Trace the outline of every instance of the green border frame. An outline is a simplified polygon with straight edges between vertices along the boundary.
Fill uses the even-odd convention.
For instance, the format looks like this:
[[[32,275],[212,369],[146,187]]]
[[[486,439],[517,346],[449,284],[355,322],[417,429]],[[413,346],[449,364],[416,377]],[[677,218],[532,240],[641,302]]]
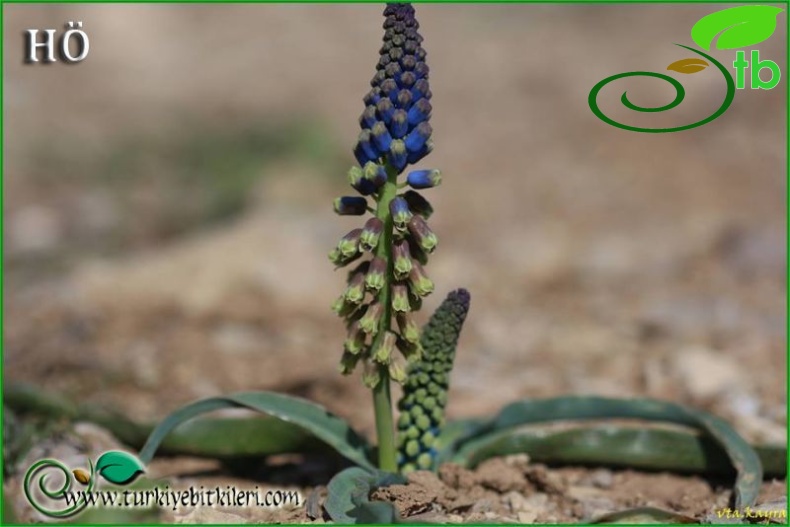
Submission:
[[[708,4],[713,5],[736,4],[740,5],[757,4],[783,5],[785,9],[786,48],[787,52],[784,65],[786,110],[785,117],[786,140],[790,143],[790,77],[790,25],[790,0],[768,1],[762,2],[758,0],[415,0],[411,3],[466,4],[553,4],[576,5],[620,4],[637,5],[664,4]],[[287,4],[381,4],[385,2],[373,0],[289,0],[285,1],[269,0],[0,0],[0,40],[4,35],[4,4],[125,4],[129,3],[142,4],[202,4],[207,3],[226,4],[266,4],[270,3]],[[4,257],[5,197],[4,163],[6,130],[4,124],[5,108],[4,85],[4,52],[0,57],[0,96],[3,112],[0,116],[0,135],[4,144],[0,152],[0,178],[2,182],[0,189],[0,246]],[[790,215],[787,210],[790,205],[790,145],[786,151],[785,195],[786,219],[786,244],[785,251],[786,265],[790,260]],[[0,291],[4,303],[0,307],[0,320],[2,336],[0,343],[0,390],[4,379],[4,362],[5,330],[4,319],[5,297],[4,282],[5,258],[0,269]],[[787,309],[790,296],[790,265],[786,270],[785,313],[785,339],[790,329],[790,314]],[[0,501],[0,525],[27,525],[17,523],[13,513],[8,524],[3,521],[7,518],[5,508],[5,490]],[[790,358],[786,341],[785,346],[785,385],[790,375]],[[0,483],[4,483],[4,458],[0,455]],[[0,425],[3,417],[2,395],[0,391]],[[4,446],[4,427],[0,426],[0,442]],[[786,419],[790,424],[790,406],[786,404]],[[788,469],[790,469],[790,459],[788,459]],[[170,525],[168,524],[148,524],[152,525]]]

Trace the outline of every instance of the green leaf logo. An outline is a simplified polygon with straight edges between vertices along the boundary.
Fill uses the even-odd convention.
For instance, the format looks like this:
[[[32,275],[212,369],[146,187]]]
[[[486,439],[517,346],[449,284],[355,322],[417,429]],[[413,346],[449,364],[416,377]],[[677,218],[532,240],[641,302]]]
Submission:
[[[691,36],[695,43],[706,50],[710,50],[715,38],[721,33],[716,43],[716,49],[733,49],[755,45],[768,39],[776,29],[776,18],[783,9],[771,6],[755,5],[747,5],[722,10],[703,17],[692,27]]]
[[[145,469],[141,462],[133,455],[122,451],[108,451],[100,456],[96,464],[96,471],[105,479],[111,483],[118,485],[124,485],[133,481],[139,474],[144,472]]]

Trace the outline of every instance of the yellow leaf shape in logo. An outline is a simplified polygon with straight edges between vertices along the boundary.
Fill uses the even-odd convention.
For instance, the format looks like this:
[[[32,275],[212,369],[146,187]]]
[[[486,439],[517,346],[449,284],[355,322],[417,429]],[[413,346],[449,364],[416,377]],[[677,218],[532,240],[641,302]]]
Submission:
[[[689,58],[683,59],[674,62],[667,67],[667,70],[674,71],[685,74],[692,74],[703,70],[709,65],[706,61],[698,58]]]
[[[72,471],[72,472],[76,480],[80,483],[84,485],[88,484],[90,480],[90,475],[84,470],[80,469],[76,469]]]

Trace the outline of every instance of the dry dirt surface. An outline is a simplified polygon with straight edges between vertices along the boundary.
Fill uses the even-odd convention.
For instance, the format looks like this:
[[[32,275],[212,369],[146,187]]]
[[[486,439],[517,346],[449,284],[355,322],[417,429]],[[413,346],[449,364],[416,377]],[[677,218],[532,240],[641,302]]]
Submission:
[[[331,200],[346,191],[344,173],[381,37],[380,5],[96,5],[4,5],[4,114],[4,382],[31,382],[76,401],[111,406],[140,421],[154,422],[189,400],[235,391],[272,390],[301,395],[323,404],[372,437],[372,409],[359,379],[336,374],[344,328],[328,309],[343,285],[325,255],[357,221],[331,215]],[[514,399],[574,394],[653,397],[702,408],[724,417],[751,442],[787,444],[785,76],[775,90],[741,90],[727,113],[709,125],[676,134],[636,134],[606,126],[586,107],[589,88],[609,74],[637,70],[660,71],[685,55],[671,42],[688,42],[692,23],[717,7],[710,5],[420,5],[417,9],[431,70],[435,151],[422,165],[443,169],[443,186],[426,194],[437,211],[430,221],[441,243],[427,270],[438,286],[425,305],[422,321],[454,287],[469,288],[473,299],[452,378],[449,418],[489,414]],[[438,475],[416,473],[408,486],[379,491],[412,520],[558,522],[582,520],[625,507],[656,506],[703,519],[728,502],[728,482],[684,476],[570,467],[545,467],[520,457],[489,461],[472,472],[446,466]],[[214,464],[179,458],[154,462],[150,475],[179,485],[227,483],[298,489],[305,499],[328,481],[329,469],[307,463],[278,480],[265,469],[243,479]],[[29,67],[20,60],[23,28],[56,26],[80,18],[91,37],[91,58],[78,66]],[[683,78],[688,101],[668,119],[689,123],[719,105],[724,91],[714,77],[702,73]],[[282,511],[203,511],[162,517],[178,522],[314,521],[300,508]],[[38,454],[66,447],[91,456],[111,445],[76,431],[38,445]],[[623,88],[640,94],[640,104],[663,104],[673,95],[662,85],[636,82]],[[786,64],[784,12],[774,36],[759,47],[763,56]],[[236,130],[275,129],[271,156],[253,140],[249,153]],[[308,123],[309,137],[281,144],[278,123]],[[23,518],[34,519],[20,495],[18,471],[5,484]],[[771,503],[786,492],[785,481],[767,481],[759,502]],[[720,62],[732,62],[731,51],[715,51]],[[245,172],[243,192],[233,183],[237,172]]]

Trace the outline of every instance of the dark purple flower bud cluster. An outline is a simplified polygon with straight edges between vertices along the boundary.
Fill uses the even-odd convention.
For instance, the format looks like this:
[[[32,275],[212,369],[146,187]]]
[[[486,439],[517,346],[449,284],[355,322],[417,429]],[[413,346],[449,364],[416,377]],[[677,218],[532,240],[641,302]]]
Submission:
[[[441,181],[440,171],[431,169],[413,170],[400,185],[397,179],[407,165],[417,163],[432,150],[430,119],[432,109],[427,65],[414,9],[410,4],[389,4],[385,9],[384,40],[371,91],[363,98],[366,106],[359,119],[362,128],[353,151],[359,164],[348,171],[348,183],[359,195],[336,198],[334,210],[341,215],[365,215],[369,210],[375,213],[362,226],[347,233],[328,256],[337,267],[345,266],[369,253],[371,258],[358,265],[348,276],[347,288],[332,307],[346,321],[348,332],[340,368],[347,375],[361,362],[364,367],[363,381],[371,387],[386,377],[405,383],[407,366],[403,359],[413,362],[421,356],[420,331],[411,314],[421,307],[421,298],[434,291],[434,285],[423,269],[438,240],[426,222],[433,210],[430,203],[415,191],[438,186]],[[398,193],[405,184],[414,189]],[[369,206],[368,199],[372,199],[376,209]]]

